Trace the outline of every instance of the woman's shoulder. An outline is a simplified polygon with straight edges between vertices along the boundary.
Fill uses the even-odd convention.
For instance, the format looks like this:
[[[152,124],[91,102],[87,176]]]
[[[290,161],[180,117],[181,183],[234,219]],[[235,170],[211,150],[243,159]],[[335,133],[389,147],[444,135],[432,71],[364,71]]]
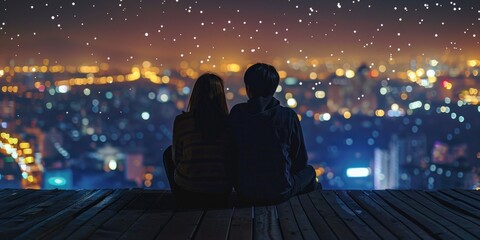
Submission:
[[[176,122],[178,120],[182,120],[190,118],[193,118],[193,113],[191,112],[183,112],[182,110],[182,113],[176,116],[175,118]]]
[[[176,116],[174,121],[174,125],[176,125],[193,124],[194,119],[193,117],[193,113],[189,112],[182,112],[182,113]],[[190,123],[191,122],[193,123]]]

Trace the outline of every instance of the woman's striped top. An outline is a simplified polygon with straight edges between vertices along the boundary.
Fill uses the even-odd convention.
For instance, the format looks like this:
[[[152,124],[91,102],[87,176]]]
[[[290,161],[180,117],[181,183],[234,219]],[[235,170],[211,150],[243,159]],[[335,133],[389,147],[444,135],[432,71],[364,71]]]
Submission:
[[[195,120],[192,112],[186,112],[179,115],[175,118],[173,130],[173,144],[172,149],[173,160],[176,167],[174,177],[175,182],[181,187],[188,191],[208,193],[217,193],[230,192],[232,188],[231,177],[227,172],[232,158],[230,149],[231,145],[229,139],[226,129],[219,134],[217,138],[207,139],[202,137],[202,131],[199,129],[195,129]]]

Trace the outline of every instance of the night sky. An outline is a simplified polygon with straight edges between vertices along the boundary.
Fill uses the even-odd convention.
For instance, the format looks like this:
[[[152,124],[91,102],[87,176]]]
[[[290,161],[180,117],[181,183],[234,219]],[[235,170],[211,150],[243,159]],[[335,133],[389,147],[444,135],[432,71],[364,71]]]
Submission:
[[[98,64],[104,62],[116,67],[128,69],[132,65],[148,60],[158,66],[177,67],[182,60],[201,62],[213,65],[225,62],[242,63],[284,61],[292,57],[304,59],[317,58],[341,62],[363,61],[367,62],[384,61],[393,58],[398,61],[404,61],[423,54],[427,57],[440,58],[447,54],[451,57],[480,57],[480,3],[476,1],[419,1],[415,0],[389,1],[358,0],[350,1],[240,0],[135,0],[98,1],[84,0],[0,0],[0,67],[13,59],[16,64],[39,64],[44,57],[60,64]]]

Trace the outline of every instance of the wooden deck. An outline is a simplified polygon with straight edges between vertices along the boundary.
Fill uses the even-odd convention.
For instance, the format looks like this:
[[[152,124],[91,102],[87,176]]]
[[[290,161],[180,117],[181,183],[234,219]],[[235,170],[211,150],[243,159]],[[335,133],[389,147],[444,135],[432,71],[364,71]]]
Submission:
[[[165,191],[134,189],[102,190],[30,190],[2,189],[0,193],[0,239],[182,239],[352,239],[480,239],[480,191],[456,190],[430,191],[397,190],[375,191],[340,191],[326,190],[299,196],[278,205],[219,209],[177,209],[171,194]]]

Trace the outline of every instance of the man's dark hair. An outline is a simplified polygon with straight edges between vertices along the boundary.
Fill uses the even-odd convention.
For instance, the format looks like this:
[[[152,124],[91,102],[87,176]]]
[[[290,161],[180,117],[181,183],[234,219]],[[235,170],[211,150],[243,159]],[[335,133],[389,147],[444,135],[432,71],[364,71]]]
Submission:
[[[255,98],[256,97],[264,97],[273,96],[279,83],[279,75],[277,71],[273,66],[263,63],[256,63],[248,68],[245,73],[244,78],[244,82],[247,89],[249,93],[249,97]]]

